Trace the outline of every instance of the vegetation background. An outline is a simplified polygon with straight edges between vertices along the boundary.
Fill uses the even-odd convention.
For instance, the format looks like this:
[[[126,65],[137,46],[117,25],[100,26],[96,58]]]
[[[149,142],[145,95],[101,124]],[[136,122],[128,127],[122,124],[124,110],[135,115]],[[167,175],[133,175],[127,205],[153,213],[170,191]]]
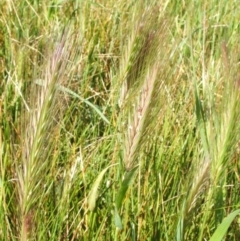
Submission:
[[[238,217],[240,205],[240,166],[239,162],[240,146],[239,58],[240,6],[237,0],[162,1],[152,0],[103,0],[99,1],[79,0],[2,0],[0,4],[0,203],[0,240],[7,240],[153,240],[216,240],[240,240],[240,221]]]

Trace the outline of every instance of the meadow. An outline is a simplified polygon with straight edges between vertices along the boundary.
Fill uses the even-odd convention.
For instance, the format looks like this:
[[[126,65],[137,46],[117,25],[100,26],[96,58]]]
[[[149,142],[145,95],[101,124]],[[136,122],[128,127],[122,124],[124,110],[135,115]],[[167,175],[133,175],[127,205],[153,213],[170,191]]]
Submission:
[[[240,82],[239,68],[240,6],[238,0],[161,1],[151,0],[91,0],[3,0],[0,4],[0,240],[87,241],[129,240],[134,241],[156,240],[175,241],[235,241],[240,240]]]

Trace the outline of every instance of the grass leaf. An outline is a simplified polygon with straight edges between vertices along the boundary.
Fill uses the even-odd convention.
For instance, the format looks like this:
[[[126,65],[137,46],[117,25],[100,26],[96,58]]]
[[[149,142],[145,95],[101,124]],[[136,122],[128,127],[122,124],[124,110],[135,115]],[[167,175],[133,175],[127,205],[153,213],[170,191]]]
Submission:
[[[120,229],[124,228],[123,227],[121,219],[118,212],[117,208],[115,206],[114,213],[114,218],[115,226]]]
[[[224,218],[222,222],[218,227],[211,238],[210,239],[209,241],[221,241],[224,237],[226,234],[229,227],[235,218],[236,216],[240,214],[240,209],[237,210],[231,213],[225,218]]]
[[[67,88],[63,86],[59,86],[59,89],[64,92],[69,94],[76,98],[77,98],[83,102],[88,105],[95,110],[98,115],[108,124],[110,124],[109,120],[105,117],[103,113],[100,111],[98,107],[87,100],[83,98],[79,95],[73,91],[68,88]]]
[[[93,185],[89,195],[88,202],[88,206],[90,211],[93,211],[94,210],[96,206],[96,202],[98,197],[98,190],[102,180],[104,176],[104,175],[109,168],[117,164],[112,164],[114,165],[111,165],[107,167],[103,170],[100,172]]]
[[[138,168],[138,166],[135,167],[131,170],[126,172],[124,176],[124,178],[120,189],[117,194],[116,203],[116,208],[119,210],[120,209],[124,198],[125,198],[126,194],[127,191],[131,183],[131,182],[133,179],[135,173]]]

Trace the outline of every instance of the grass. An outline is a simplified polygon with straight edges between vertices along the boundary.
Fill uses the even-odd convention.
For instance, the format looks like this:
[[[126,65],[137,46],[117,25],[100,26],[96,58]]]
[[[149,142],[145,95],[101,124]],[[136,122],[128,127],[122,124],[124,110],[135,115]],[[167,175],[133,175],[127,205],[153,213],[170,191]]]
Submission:
[[[64,1],[9,1],[0,3],[0,124],[0,240],[162,240],[176,241],[189,240],[239,240],[240,229],[238,216],[240,207],[239,190],[240,171],[239,162],[240,105],[238,72],[239,68],[238,44],[239,34],[239,5],[237,1],[143,1],[82,1],[78,0]]]

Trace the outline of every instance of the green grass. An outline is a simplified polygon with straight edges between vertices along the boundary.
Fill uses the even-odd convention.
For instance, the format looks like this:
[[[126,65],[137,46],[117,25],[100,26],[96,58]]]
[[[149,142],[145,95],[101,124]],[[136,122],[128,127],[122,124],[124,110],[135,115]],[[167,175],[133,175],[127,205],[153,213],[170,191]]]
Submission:
[[[239,47],[240,11],[238,1],[215,0],[205,1],[114,1],[110,0],[94,1],[73,0],[69,1],[11,1],[0,2],[0,226],[0,240],[105,240],[165,240],[169,241],[198,240],[240,240],[239,212],[240,204],[239,191],[240,169],[239,163],[240,145],[240,116]]]

